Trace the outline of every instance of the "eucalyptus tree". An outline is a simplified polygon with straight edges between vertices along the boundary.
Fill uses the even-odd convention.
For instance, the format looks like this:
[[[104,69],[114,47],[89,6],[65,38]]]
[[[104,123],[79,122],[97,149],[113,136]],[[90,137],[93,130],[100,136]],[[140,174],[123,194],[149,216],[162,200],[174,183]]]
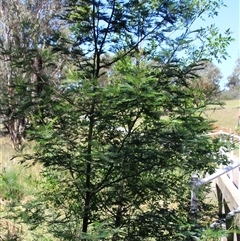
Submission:
[[[239,99],[240,87],[240,59],[237,59],[235,68],[234,68],[232,72],[227,78],[227,83],[225,84],[226,90],[225,88],[221,96],[223,100],[238,99]]]
[[[12,0],[6,1],[2,0],[0,3],[0,30],[1,34],[0,41],[1,56],[0,60],[1,72],[1,115],[5,125],[8,130],[15,148],[19,148],[23,139],[26,126],[28,121],[27,119],[28,113],[32,111],[32,106],[36,104],[38,98],[43,90],[47,75],[52,74],[48,77],[48,81],[56,79],[54,75],[59,74],[60,65],[61,61],[58,55],[58,63],[53,56],[49,54],[51,50],[48,43],[55,32],[59,30],[62,26],[62,22],[54,14],[62,8],[61,1],[52,1],[44,0],[38,1],[26,0],[22,1],[18,0]]]
[[[28,132],[28,138],[36,140],[35,152],[30,155],[24,155],[24,159],[41,163],[45,167],[42,192],[36,200],[28,203],[24,216],[28,222],[38,226],[44,223],[48,225],[49,231],[61,240],[128,240],[190,240],[191,227],[188,215],[189,176],[195,171],[213,171],[216,163],[217,140],[209,138],[205,133],[211,130],[211,125],[201,114],[211,100],[204,95],[196,95],[201,91],[191,84],[197,80],[196,70],[203,59],[225,55],[225,48],[232,37],[219,34],[214,26],[193,30],[193,22],[202,17],[214,17],[222,1],[183,0],[123,1],[118,0],[106,1],[67,1],[65,10],[60,13],[62,19],[66,21],[71,31],[67,39],[62,39],[62,44],[66,40],[69,47],[65,48],[54,41],[53,49],[66,55],[70,64],[65,73],[66,77],[59,87],[61,93],[47,102],[42,97],[40,105],[46,108],[40,114],[36,112],[31,116],[32,125]]]
[[[222,74],[220,70],[214,63],[206,61],[203,61],[199,63],[199,68],[196,72],[196,74],[200,77],[198,79],[191,84],[197,89],[200,89],[201,94],[207,96],[213,103],[215,100],[216,104],[219,100],[221,91],[220,88],[220,81],[222,78]]]
[[[240,59],[239,58],[236,62],[236,65],[234,69],[232,74],[228,77],[228,84],[227,82],[226,87],[229,87],[227,88],[233,89],[239,86],[240,84]]]

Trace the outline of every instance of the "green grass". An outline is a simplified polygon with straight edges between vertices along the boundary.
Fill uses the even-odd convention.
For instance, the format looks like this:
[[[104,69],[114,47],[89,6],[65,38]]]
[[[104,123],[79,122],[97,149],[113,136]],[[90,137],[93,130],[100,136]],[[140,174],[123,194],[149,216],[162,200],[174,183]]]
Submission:
[[[40,165],[33,166],[29,168],[25,167],[24,165],[19,163],[19,159],[11,159],[17,153],[13,150],[10,139],[11,138],[7,137],[0,136],[0,228],[0,240],[19,240],[30,241],[34,239],[27,230],[27,226],[25,224],[21,224],[10,217],[16,215],[16,210],[18,210],[21,206],[24,203],[28,200],[36,193],[37,189],[36,181],[40,176]]]

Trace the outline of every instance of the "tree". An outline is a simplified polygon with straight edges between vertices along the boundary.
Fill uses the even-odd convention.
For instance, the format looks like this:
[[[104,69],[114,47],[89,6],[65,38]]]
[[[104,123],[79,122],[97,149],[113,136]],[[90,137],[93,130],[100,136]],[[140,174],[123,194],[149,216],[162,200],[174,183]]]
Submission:
[[[233,71],[233,73],[229,76],[228,77],[228,81],[225,87],[227,87],[221,95],[223,99],[239,99],[240,83],[239,75],[240,71],[240,65],[239,58],[236,63],[236,65]]]
[[[10,135],[15,149],[19,149],[22,143],[25,133],[25,129],[28,122],[28,114],[32,112],[43,89],[45,84],[53,83],[59,73],[61,61],[58,63],[53,61],[54,57],[50,54],[51,50],[48,43],[51,38],[55,33],[62,26],[62,22],[57,20],[53,15],[62,8],[59,1],[50,1],[46,0],[40,1],[25,0],[27,1],[11,0],[10,1],[0,1],[0,10],[1,14],[0,19],[1,23],[0,27],[1,35],[0,41],[1,57],[0,61],[1,69],[1,114],[5,125]],[[48,83],[45,83],[47,74]],[[59,60],[62,57],[58,56]]]
[[[193,22],[204,13],[209,14],[216,13],[216,6],[220,6],[220,1],[120,1],[113,1],[69,1],[66,10],[61,14],[72,31],[66,39],[69,47],[64,49],[53,40],[53,49],[67,55],[71,67],[66,70],[66,79],[58,86],[48,86],[52,94],[61,89],[61,94],[49,96],[50,91],[38,102],[39,106],[49,106],[39,113],[31,114],[31,125],[27,137],[34,140],[36,144],[34,153],[30,155],[23,155],[25,161],[29,159],[43,164],[44,168],[43,191],[35,202],[31,201],[24,210],[27,221],[37,225],[47,222],[49,230],[61,240],[89,240],[97,224],[104,225],[107,234],[98,233],[99,240],[189,240],[192,226],[188,216],[189,188],[188,184],[190,176],[196,169],[205,172],[214,170],[218,143],[204,134],[212,129],[210,123],[201,115],[204,109],[211,101],[206,95],[196,96],[197,90],[190,81],[195,81],[198,64],[207,57],[225,53],[225,47],[232,38],[218,35],[211,28],[191,30]],[[195,39],[201,40],[202,46],[194,46]]]
[[[197,74],[201,77],[199,78],[198,78],[195,84],[201,86],[201,88],[209,98],[216,99],[218,96],[219,98],[220,90],[220,85],[219,85],[221,78],[222,80],[222,75],[219,69],[213,63],[209,62],[203,62],[200,66],[200,70],[197,71]]]
[[[228,83],[226,84],[226,88],[227,87],[231,89],[233,89],[239,86],[240,82],[240,59],[238,59],[235,67],[232,74],[228,77]]]

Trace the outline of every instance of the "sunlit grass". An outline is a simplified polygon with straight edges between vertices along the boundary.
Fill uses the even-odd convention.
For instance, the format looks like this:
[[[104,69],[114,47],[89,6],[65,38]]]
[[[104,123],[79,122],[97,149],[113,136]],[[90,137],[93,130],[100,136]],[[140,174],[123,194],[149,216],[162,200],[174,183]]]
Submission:
[[[221,107],[219,106],[209,106],[209,108],[205,113],[207,118],[211,120],[215,121],[215,126],[219,127],[218,128],[218,129],[230,132],[236,132],[236,128],[238,127],[238,122],[240,114],[240,100],[232,100],[228,101],[225,101],[225,105]]]
[[[40,165],[35,165],[28,168],[23,164],[19,163],[19,158],[12,158],[18,153],[13,149],[10,138],[6,136],[0,136],[0,225],[1,229],[0,236],[0,240],[24,240],[29,241],[34,239],[27,230],[27,226],[25,224],[21,224],[9,217],[16,215],[15,211],[16,207],[17,209],[28,200],[34,196],[38,190],[38,185],[37,187],[36,182],[40,177],[40,172],[41,170]],[[31,145],[26,150],[31,152]]]

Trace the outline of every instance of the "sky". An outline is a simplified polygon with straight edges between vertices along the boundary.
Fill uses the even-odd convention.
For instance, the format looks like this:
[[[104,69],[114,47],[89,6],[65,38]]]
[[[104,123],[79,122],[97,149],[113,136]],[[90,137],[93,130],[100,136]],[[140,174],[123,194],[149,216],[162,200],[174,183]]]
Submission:
[[[224,88],[224,86],[227,82],[227,77],[230,76],[233,71],[236,64],[237,58],[239,58],[240,56],[240,0],[224,0],[225,5],[227,5],[227,7],[221,7],[218,14],[214,19],[210,19],[206,20],[206,23],[214,23],[218,27],[220,32],[222,33],[229,28],[233,32],[232,36],[235,40],[235,41],[231,43],[227,49],[228,54],[231,56],[227,58],[227,60],[222,60],[222,63],[218,64],[216,60],[214,63],[220,70],[223,76],[223,77],[220,84],[221,88]]]

